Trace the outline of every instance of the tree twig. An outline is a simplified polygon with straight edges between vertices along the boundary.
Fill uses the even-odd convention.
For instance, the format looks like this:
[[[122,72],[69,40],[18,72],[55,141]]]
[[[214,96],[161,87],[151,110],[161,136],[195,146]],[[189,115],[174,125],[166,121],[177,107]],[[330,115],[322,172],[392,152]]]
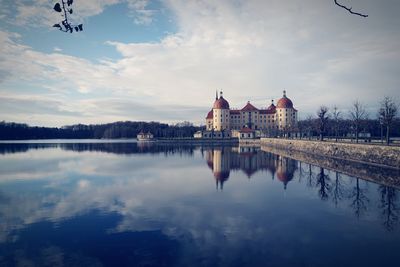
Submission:
[[[359,13],[358,12],[354,12],[352,11],[352,7],[349,8],[345,6],[338,3],[337,0],[334,0],[334,3],[338,6],[342,8],[347,10],[348,11],[352,14],[357,15],[363,17],[368,17],[368,15]]]

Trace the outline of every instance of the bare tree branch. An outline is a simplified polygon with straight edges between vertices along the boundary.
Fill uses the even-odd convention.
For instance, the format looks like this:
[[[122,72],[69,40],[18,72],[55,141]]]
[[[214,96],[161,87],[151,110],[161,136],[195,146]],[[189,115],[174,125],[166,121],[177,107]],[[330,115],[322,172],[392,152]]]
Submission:
[[[362,14],[357,12],[353,12],[352,9],[352,7],[349,8],[345,6],[338,3],[337,0],[334,0],[334,3],[338,6],[348,11],[352,14],[357,15],[363,17],[368,17],[368,15]]]

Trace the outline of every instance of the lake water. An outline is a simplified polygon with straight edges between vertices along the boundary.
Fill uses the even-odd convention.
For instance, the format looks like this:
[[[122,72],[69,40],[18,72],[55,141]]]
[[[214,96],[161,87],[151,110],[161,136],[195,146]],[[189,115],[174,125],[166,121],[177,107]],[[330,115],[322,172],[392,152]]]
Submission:
[[[400,192],[395,188],[370,182],[254,148],[210,146],[206,147],[127,143],[70,143],[48,144],[0,144],[0,266],[400,266]]]

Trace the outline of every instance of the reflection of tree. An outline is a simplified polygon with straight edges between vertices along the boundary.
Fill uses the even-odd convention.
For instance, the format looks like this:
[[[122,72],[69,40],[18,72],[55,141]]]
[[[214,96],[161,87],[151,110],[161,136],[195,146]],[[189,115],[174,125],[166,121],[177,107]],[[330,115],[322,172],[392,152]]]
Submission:
[[[380,207],[382,210],[382,216],[384,220],[383,224],[388,231],[392,231],[397,223],[399,218],[398,214],[399,210],[398,206],[396,205],[397,197],[396,191],[394,188],[382,185],[379,188],[381,195],[381,202]]]
[[[302,166],[302,162],[300,160],[298,163],[299,167],[298,165],[299,172],[299,176],[298,174],[299,178],[299,183],[302,183],[302,179],[304,175],[303,172]]]
[[[307,164],[309,165],[308,173],[307,186],[309,187],[313,187],[313,181],[312,177],[313,179],[312,172],[312,166],[311,164]]]
[[[331,185],[329,184],[330,180],[329,176],[325,174],[324,168],[320,168],[320,171],[318,175],[317,176],[317,181],[316,186],[319,187],[319,191],[318,192],[321,199],[321,200],[325,200],[328,199],[330,190],[331,190]]]
[[[342,200],[344,193],[345,189],[343,183],[342,185],[342,180],[340,175],[337,171],[336,173],[336,177],[335,181],[333,185],[332,195],[332,199],[335,204],[336,207],[341,200]]]
[[[358,219],[367,209],[367,204],[369,203],[369,199],[367,198],[365,194],[365,190],[361,189],[359,183],[360,178],[356,178],[356,185],[353,189],[350,195],[350,198],[353,199],[351,206],[354,210],[355,215],[356,215]]]

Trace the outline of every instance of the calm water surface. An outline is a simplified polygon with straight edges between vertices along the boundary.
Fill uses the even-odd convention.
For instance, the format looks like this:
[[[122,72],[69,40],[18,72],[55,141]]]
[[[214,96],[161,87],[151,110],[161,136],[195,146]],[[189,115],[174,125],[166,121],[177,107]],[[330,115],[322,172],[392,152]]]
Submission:
[[[400,266],[400,229],[398,221],[400,214],[400,192],[393,187],[377,184],[254,148],[177,146],[128,143],[105,143],[21,144],[0,144],[0,266]]]

